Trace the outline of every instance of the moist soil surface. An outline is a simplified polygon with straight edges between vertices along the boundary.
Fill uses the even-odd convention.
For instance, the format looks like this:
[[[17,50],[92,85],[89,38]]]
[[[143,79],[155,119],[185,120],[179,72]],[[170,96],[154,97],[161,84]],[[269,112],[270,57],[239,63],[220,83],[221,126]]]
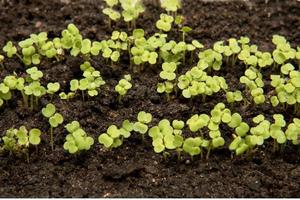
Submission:
[[[112,124],[120,125],[124,119],[135,120],[138,112],[143,110],[152,113],[154,119],[151,126],[163,118],[187,120],[192,114],[209,112],[217,102],[225,102],[225,94],[221,92],[207,98],[205,102],[195,99],[191,102],[181,96],[173,97],[168,102],[164,95],[159,95],[156,91],[156,85],[159,80],[158,70],[147,69],[141,74],[133,74],[128,67],[128,59],[122,59],[117,70],[112,70],[100,56],[91,58],[91,64],[100,71],[106,83],[97,97],[83,100],[80,95],[68,101],[60,100],[56,94],[52,101],[65,119],[66,123],[77,119],[88,134],[94,137],[95,144],[90,151],[76,156],[67,154],[63,148],[64,139],[67,133],[62,126],[55,129],[55,150],[51,151],[49,143],[49,124],[39,111],[33,112],[23,109],[19,93],[5,106],[1,107],[0,131],[3,135],[7,129],[24,125],[29,128],[38,127],[45,133],[38,151],[30,148],[30,163],[24,157],[2,154],[0,158],[0,197],[7,197],[300,197],[300,160],[298,150],[295,146],[288,145],[281,151],[273,153],[271,142],[255,150],[252,155],[234,157],[227,148],[214,150],[208,161],[195,157],[193,161],[187,156],[183,156],[180,162],[174,154],[165,160],[162,155],[154,154],[149,137],[142,141],[140,135],[134,134],[119,148],[109,151],[98,144],[97,137]],[[186,18],[185,23],[194,29],[188,36],[186,40],[197,39],[208,47],[214,42],[232,37],[247,36],[264,51],[273,49],[271,41],[273,33],[284,35],[294,46],[300,43],[300,2],[293,0],[278,1],[270,0],[267,4],[263,1],[218,1],[184,0],[181,12]],[[35,0],[1,0],[0,5],[0,47],[8,40],[17,41],[23,40],[32,33],[47,31],[51,38],[59,36],[61,31],[70,23],[76,24],[84,36],[94,40],[107,39],[112,31],[108,28],[105,16],[101,13],[104,3],[100,0],[55,0],[51,1]],[[69,80],[82,76],[79,66],[83,59],[66,56],[62,61],[43,60],[38,68],[44,72],[43,83],[58,81],[61,85],[61,91],[67,91]],[[239,112],[248,123],[256,114],[263,114],[270,120],[274,113],[282,113],[289,123],[294,116],[290,110],[274,109],[267,103],[262,106],[249,105],[245,106],[237,104],[232,108],[232,112]],[[137,20],[137,27],[144,28],[148,35],[156,32],[154,24],[162,10],[156,6],[155,1],[145,1],[146,11]],[[235,66],[223,66],[222,70],[214,74],[224,76],[232,90],[245,88],[239,84],[239,78],[243,73],[244,68],[239,63]],[[134,86],[125,97],[120,105],[117,101],[117,95],[113,88],[125,73],[132,73]],[[14,72],[20,75],[24,74],[26,68],[16,59],[7,59],[5,63],[6,69],[1,71],[0,79]],[[222,125],[222,133],[228,140],[231,136],[232,130]],[[118,30],[126,30],[126,24],[119,22],[112,27]],[[39,106],[39,110],[50,101],[50,97],[43,97]],[[174,30],[169,37],[178,41],[181,36]],[[277,73],[269,70],[263,71],[264,78],[268,81],[270,73]],[[179,73],[184,73],[190,66],[181,66]],[[267,85],[265,90],[269,92],[271,88]]]

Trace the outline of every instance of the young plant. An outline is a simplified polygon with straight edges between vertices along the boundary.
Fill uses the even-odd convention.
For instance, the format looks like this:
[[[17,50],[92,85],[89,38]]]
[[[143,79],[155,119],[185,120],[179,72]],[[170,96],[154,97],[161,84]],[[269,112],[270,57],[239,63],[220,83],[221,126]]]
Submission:
[[[291,142],[295,145],[299,145],[300,143],[300,119],[296,118],[294,118],[293,121],[293,123],[290,123],[287,128],[285,132],[285,133],[287,140],[293,141]]]
[[[171,11],[172,13],[176,18],[177,10],[181,8],[181,0],[162,0],[160,1],[161,3],[161,7],[165,9],[168,13],[169,15],[170,13]]]
[[[123,143],[124,138],[129,138],[133,129],[133,123],[132,123],[128,120],[124,120],[120,129],[115,125],[110,125],[106,132],[106,133],[101,134],[98,138],[99,143],[104,145],[105,147],[109,149],[116,148],[122,145]]]
[[[286,121],[285,123],[284,116],[281,114],[275,114],[274,113],[273,118],[275,122],[270,126],[270,136],[273,138],[274,142],[274,151],[276,151],[278,144],[285,144],[287,140],[286,136],[283,130],[281,129],[284,128],[286,125]]]
[[[22,153],[26,154],[27,162],[29,162],[29,148],[31,145],[35,146],[39,145],[41,141],[40,136],[41,136],[41,132],[39,129],[35,128],[31,129],[28,133],[28,131],[25,126],[22,126],[18,129],[14,129],[12,128],[6,131],[6,133],[2,138],[4,144],[3,145],[4,150],[9,151],[11,154],[16,153]]]
[[[226,96],[227,102],[231,104],[233,107],[233,103],[235,102],[239,102],[243,100],[242,92],[238,90],[237,91],[231,92],[230,91],[226,92]]]
[[[142,136],[143,142],[144,140],[144,136],[145,134],[148,130],[148,124],[152,121],[152,117],[151,113],[147,113],[144,111],[140,111],[138,114],[137,119],[138,121],[134,123],[133,128],[134,131],[140,133]]]
[[[163,71],[160,72],[160,78],[164,79],[165,81],[161,83],[158,83],[157,88],[157,92],[160,93],[164,93],[164,91],[167,95],[167,99],[169,100],[170,98],[169,94],[172,92],[173,92],[175,84],[174,82],[176,77],[176,73],[175,72],[177,68],[177,67],[176,63],[173,62],[169,63],[165,62],[164,64],[163,62],[162,69]]]
[[[139,14],[144,12],[145,10],[144,6],[143,5],[141,0],[133,0],[135,1],[129,0],[119,0],[121,4],[122,10],[123,8],[122,14],[124,21],[128,23],[128,29],[129,27],[133,29],[136,27],[136,19],[138,18]]]
[[[109,17],[109,21],[108,22],[110,30],[111,28],[111,21],[116,21],[120,19],[121,15],[118,11],[117,11],[112,8],[116,5],[118,5],[119,1],[117,0],[105,0],[106,3],[108,7],[103,9],[102,12]]]
[[[84,99],[84,92],[87,91],[87,94],[92,97],[95,96],[97,96],[99,92],[98,92],[100,87],[105,84],[105,82],[102,78],[100,72],[94,69],[89,62],[85,61],[81,66],[80,64],[80,67],[83,72],[83,74],[84,78],[80,79],[81,80],[74,79],[70,81],[70,88],[71,92],[76,93],[76,91],[80,90],[82,95],[83,101]]]
[[[189,137],[184,140],[183,147],[183,151],[190,155],[191,156],[191,160],[193,160],[193,157],[197,155],[201,154],[202,150],[201,146],[203,143],[203,139],[200,137],[194,137],[196,138]]]
[[[132,88],[132,84],[130,83],[131,79],[131,75],[129,74],[125,75],[124,74],[124,79],[121,79],[118,84],[118,85],[115,86],[115,91],[119,93],[118,102],[120,103],[122,99],[126,94],[129,89]]]
[[[53,133],[53,129],[57,127],[62,124],[64,120],[62,115],[61,114],[56,112],[56,108],[53,104],[49,103],[42,109],[42,113],[44,117],[48,118],[48,119],[50,126],[50,141],[52,152],[54,149],[54,144]]]
[[[158,125],[153,127],[149,129],[149,135],[152,139],[152,144],[156,153],[163,153],[163,154],[165,158],[170,154],[165,150],[175,150],[175,148],[178,155],[178,159],[180,159],[180,154],[182,150],[183,141],[184,141],[183,137],[179,134],[178,135],[178,131],[175,132],[173,127],[172,127],[170,122],[166,119],[164,119],[160,121]],[[178,125],[177,128],[183,128],[181,122],[177,121],[175,121],[174,125]]]
[[[170,31],[172,27],[172,23],[174,20],[175,19],[171,16],[163,13],[163,14],[160,15],[160,19],[156,22],[156,27],[160,30],[165,32],[169,32]]]
[[[73,24],[69,24],[66,29],[62,31],[61,36],[60,42],[63,49],[65,49],[70,50],[70,54],[73,56],[77,56],[81,52],[82,46],[82,41],[83,39],[81,34],[80,33],[78,28]]]
[[[294,59],[296,54],[296,50],[292,48],[290,44],[283,36],[277,35],[273,35],[272,41],[274,45],[275,43],[276,48],[275,49],[272,53],[274,61],[275,67],[276,67],[283,64],[289,60],[292,59]]]
[[[263,91],[264,83],[262,78],[262,74],[255,68],[253,67],[249,67],[245,72],[245,76],[240,77],[240,82],[246,85],[249,93],[250,93],[252,97],[255,104],[261,104],[265,102],[264,89]]]
[[[25,86],[23,82],[20,83],[19,89],[22,90],[24,95],[23,96],[26,108],[29,105],[28,100],[30,103],[30,110],[32,110],[38,106],[39,100],[42,96],[46,94],[47,91],[45,87],[41,85],[40,80],[43,76],[43,73],[35,67],[33,67],[26,70],[26,71],[29,76],[25,79],[27,84]]]
[[[59,88],[60,90],[60,86],[59,82],[54,82],[56,83],[48,83],[47,86],[47,93],[51,95],[52,95],[57,92],[58,92]]]
[[[17,55],[17,49],[11,41],[8,41],[4,47],[3,46],[3,50],[6,54],[8,58],[11,58],[15,55]]]
[[[94,139],[93,138],[88,136],[86,132],[81,128],[79,122],[77,121],[72,121],[72,122],[67,124],[65,127],[69,133],[66,137],[66,140],[63,146],[65,150],[69,152],[71,154],[77,154],[83,151],[85,151],[89,150],[94,143]]]

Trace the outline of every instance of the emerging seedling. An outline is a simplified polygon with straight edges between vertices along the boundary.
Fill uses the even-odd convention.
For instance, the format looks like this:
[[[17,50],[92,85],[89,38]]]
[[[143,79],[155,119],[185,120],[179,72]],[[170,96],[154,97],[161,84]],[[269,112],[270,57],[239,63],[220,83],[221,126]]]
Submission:
[[[88,136],[86,132],[81,128],[79,122],[77,121],[72,121],[72,122],[66,125],[65,127],[69,133],[66,137],[66,140],[63,146],[65,150],[69,152],[70,154],[74,154],[79,153],[85,150],[89,150],[94,143],[94,139],[93,138]]]
[[[29,149],[30,145],[36,146],[40,144],[41,140],[40,138],[41,134],[40,130],[36,128],[31,129],[28,133],[28,131],[25,126],[21,126],[19,129],[15,129],[11,128],[12,129],[7,130],[5,136],[2,137],[4,144],[3,146],[4,150],[8,151],[12,154],[13,153],[22,153],[26,154],[27,160],[28,163],[29,161]]]
[[[138,120],[139,121],[135,122],[133,127],[134,131],[140,133],[142,136],[143,142],[144,140],[144,135],[148,130],[148,124],[152,121],[152,117],[151,113],[147,113],[144,111],[140,111],[138,114],[137,118]]]
[[[106,133],[101,134],[98,138],[99,143],[104,145],[107,149],[116,148],[122,145],[123,143],[123,139],[125,138],[129,138],[133,129],[133,123],[132,123],[128,120],[124,120],[120,129],[115,125],[110,125],[106,132]]]
[[[167,32],[169,32],[170,31],[172,27],[172,23],[174,20],[174,18],[173,17],[166,14],[162,14],[161,13],[160,18],[156,23],[156,27],[160,30]]]
[[[118,102],[120,103],[122,98],[126,95],[127,91],[131,88],[132,88],[132,84],[130,83],[131,79],[131,75],[129,73],[128,75],[124,75],[124,79],[121,79],[118,84],[118,85],[115,86],[115,91],[119,93],[119,95]]]
[[[54,149],[54,145],[53,132],[53,128],[55,128],[62,124],[64,120],[62,115],[61,114],[56,112],[56,108],[53,104],[49,103],[42,109],[42,113],[44,117],[48,118],[50,126],[50,141],[52,152]]]

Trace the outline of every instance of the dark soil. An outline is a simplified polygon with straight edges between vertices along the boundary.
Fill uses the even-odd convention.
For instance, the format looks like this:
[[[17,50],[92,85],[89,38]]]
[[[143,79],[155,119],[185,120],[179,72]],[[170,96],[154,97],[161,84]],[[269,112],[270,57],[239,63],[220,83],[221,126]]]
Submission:
[[[256,150],[252,156],[231,158],[231,153],[225,149],[215,150],[207,162],[196,157],[192,162],[186,156],[179,163],[174,154],[165,161],[161,155],[154,154],[149,138],[144,143],[137,133],[125,141],[123,147],[108,152],[97,143],[90,151],[76,157],[67,154],[62,147],[66,132],[62,126],[55,130],[55,151],[50,151],[49,134],[45,134],[37,153],[33,148],[30,153],[30,164],[23,158],[4,155],[0,156],[0,197],[7,197],[300,197],[300,159],[296,147],[288,147],[279,153],[273,153],[270,143]],[[154,115],[154,124],[163,118],[187,120],[194,113],[208,113],[217,102],[224,101],[224,93],[217,94],[207,99],[206,104],[197,99],[192,104],[181,97],[174,98],[169,102],[155,92],[159,74],[147,69],[142,75],[133,74],[134,87],[119,106],[113,87],[123,75],[130,72],[126,62],[120,64],[120,70],[112,71],[102,58],[92,58],[91,64],[100,71],[107,83],[98,97],[89,99],[83,102],[79,96],[69,101],[61,101],[58,96],[54,97],[53,102],[64,117],[66,123],[77,119],[84,129],[97,140],[98,135],[106,130],[110,124],[119,124],[125,119],[135,120],[137,113],[142,110],[150,112]],[[282,34],[294,45],[300,44],[300,2],[293,0],[278,1],[270,0],[266,5],[263,0],[255,1],[204,2],[199,0],[184,0],[182,12],[186,18],[186,24],[194,28],[188,39],[195,38],[208,45],[216,41],[246,35],[262,49],[271,49],[272,34]],[[19,41],[36,32],[48,31],[50,37],[59,36],[61,31],[71,22],[76,24],[85,37],[95,40],[106,39],[111,33],[106,24],[106,19],[100,11],[103,5],[102,0],[55,0],[51,1],[35,0],[1,0],[0,5],[0,47],[8,40]],[[1,134],[10,128],[25,125],[29,128],[38,127],[46,133],[49,132],[48,121],[38,112],[30,112],[23,109],[20,96],[1,108],[0,127]],[[83,59],[66,56],[65,60],[58,62],[44,60],[39,67],[44,73],[43,82],[60,81],[63,90],[68,87],[67,82],[80,76],[79,66]],[[240,112],[246,121],[261,112],[268,117],[277,112],[283,113],[288,120],[294,117],[289,110],[274,109],[268,105],[262,106],[234,107],[232,111]],[[154,32],[154,21],[158,19],[161,10],[149,1],[145,3],[147,10],[138,20],[137,25],[150,34]],[[239,88],[238,79],[243,72],[241,67],[226,68],[220,72],[226,79],[232,89]],[[25,71],[19,61],[10,59],[5,64],[8,69],[0,72],[0,79],[15,71],[20,74]],[[225,137],[231,137],[231,130],[222,126]],[[113,28],[126,30],[126,25],[119,22]],[[40,109],[51,100],[46,97],[41,100]],[[176,32],[170,35],[175,39],[180,37]]]

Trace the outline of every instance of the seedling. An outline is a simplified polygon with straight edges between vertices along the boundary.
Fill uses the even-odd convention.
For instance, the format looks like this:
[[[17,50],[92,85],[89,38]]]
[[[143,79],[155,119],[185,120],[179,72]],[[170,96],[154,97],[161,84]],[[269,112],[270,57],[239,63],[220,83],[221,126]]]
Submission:
[[[278,35],[274,35],[272,39],[272,42],[275,44],[276,48],[273,52],[272,54],[275,62],[275,68],[277,64],[278,65],[281,65],[285,63],[287,61],[291,59],[294,59],[296,54],[296,50],[292,48],[291,47],[289,43],[283,36]]]
[[[47,86],[47,93],[51,95],[52,95],[57,92],[60,88],[60,84],[57,82],[53,83],[48,83]]]
[[[299,139],[300,137],[300,120],[298,118],[294,118],[292,123],[289,124],[286,131],[285,132],[285,133],[287,140],[293,141],[291,142],[295,145],[299,145],[300,141]]]
[[[30,145],[36,146],[40,144],[41,140],[40,138],[41,134],[40,130],[36,128],[31,129],[28,133],[28,131],[25,126],[22,126],[18,129],[14,129],[12,128],[6,131],[6,134],[2,138],[4,144],[3,146],[4,150],[9,151],[11,154],[16,153],[22,153],[26,154],[27,160],[28,163],[29,161],[29,149]]]
[[[80,127],[80,125],[78,121],[72,121],[72,122],[66,125],[65,127],[69,133],[66,137],[66,140],[63,146],[65,150],[69,152],[71,154],[77,154],[83,151],[85,151],[89,150],[94,143],[94,139],[93,138],[88,136],[86,132]]]
[[[11,41],[8,41],[4,47],[3,46],[3,51],[6,53],[8,58],[11,58],[15,55],[17,55],[17,49]]]
[[[188,27],[189,26],[186,26],[182,27],[180,31],[182,32],[182,41],[185,42],[185,40],[186,34],[192,31],[192,28]]]
[[[193,160],[193,158],[195,155],[199,155],[202,152],[201,145],[203,143],[203,139],[200,137],[196,137],[194,138],[190,137],[186,139],[185,139],[183,144],[183,148],[184,152],[188,153],[191,157],[191,160]]]
[[[166,81],[162,83],[158,83],[157,88],[157,92],[160,93],[164,93],[164,91],[167,95],[167,97],[168,101],[170,99],[169,94],[173,91],[174,87],[175,86],[174,81],[176,77],[176,73],[175,72],[177,68],[177,67],[176,63],[173,62],[169,63],[165,63],[167,62],[163,63],[162,68],[163,71],[160,72],[160,77]]]
[[[151,113],[147,113],[144,111],[140,111],[138,114],[137,119],[138,121],[134,123],[133,129],[135,130],[133,131],[140,133],[142,136],[143,142],[144,140],[144,136],[145,134],[148,130],[148,124],[152,121],[152,117]]]
[[[120,129],[115,125],[110,125],[106,132],[106,133],[101,134],[98,138],[99,143],[104,145],[105,147],[109,149],[116,148],[122,145],[123,143],[123,139],[125,138],[129,138],[133,129],[133,123],[132,123],[128,120],[124,120]]]
[[[136,19],[138,18],[139,14],[144,12],[145,10],[145,9],[143,5],[141,0],[133,0],[135,1],[129,0],[119,0],[123,9],[122,14],[124,21],[128,23],[128,29],[129,27],[133,29],[136,27]]]
[[[52,152],[54,149],[54,144],[53,133],[53,129],[57,127],[61,124],[62,124],[64,120],[62,115],[61,114],[56,112],[56,108],[53,104],[49,103],[42,109],[42,113],[44,117],[48,118],[50,126],[50,141]]]
[[[249,90],[249,92],[253,98],[253,99],[256,104],[261,104],[265,102],[265,98],[263,89],[264,83],[262,78],[262,74],[255,68],[253,67],[251,67],[245,71],[245,76],[240,77],[240,82],[246,85]]]
[[[87,94],[92,97],[98,95],[98,91],[100,87],[101,86],[105,84],[105,82],[102,78],[100,72],[94,69],[89,62],[85,61],[80,67],[83,72],[83,76],[85,77],[79,80],[74,79],[70,81],[70,88],[71,92],[75,93],[76,93],[76,91],[80,90],[82,95],[83,101],[84,99],[84,92],[87,91]],[[61,97],[64,97],[69,98],[68,94],[67,96],[62,94],[63,96]],[[73,94],[72,93],[69,95],[73,96]]]
[[[226,96],[227,102],[231,104],[232,106],[234,102],[239,102],[243,100],[242,92],[238,90],[237,91],[231,92],[230,91],[226,92]]]
[[[163,152],[164,157],[168,156],[170,154],[164,150],[172,150],[176,149],[176,150],[178,154],[178,159],[180,159],[180,153],[182,150],[183,141],[183,137],[179,134],[175,133],[173,128],[170,123],[168,119],[164,119],[159,122],[158,126],[155,126],[150,129],[149,130],[149,135],[152,139],[152,144],[156,153],[161,153]],[[175,127],[179,128],[183,128],[182,124],[183,123],[178,121],[174,121],[173,125],[178,125]]]
[[[171,16],[166,14],[162,14],[161,13],[160,18],[156,23],[156,27],[160,30],[163,31],[168,32],[170,31],[172,27],[172,23],[174,20],[175,19]]]
[[[46,88],[41,85],[40,80],[43,76],[43,73],[36,68],[38,67],[33,67],[26,70],[26,71],[29,76],[26,79],[26,83],[28,83],[28,85],[24,85],[24,83],[22,79],[20,79],[19,89],[17,90],[23,90],[24,92],[23,96],[26,108],[27,106],[28,108],[28,99],[30,102],[30,110],[32,110],[36,107],[38,106],[39,99],[44,95],[45,95],[47,91]]]
[[[132,88],[132,84],[130,83],[131,79],[131,75],[129,74],[125,75],[124,74],[124,79],[121,79],[118,84],[118,85],[115,86],[115,91],[119,93],[118,102],[120,103],[122,99],[126,94],[129,89]]]
[[[161,2],[161,7],[165,9],[168,13],[168,15],[171,11],[176,18],[177,10],[181,8],[181,0],[163,0],[159,1]]]

